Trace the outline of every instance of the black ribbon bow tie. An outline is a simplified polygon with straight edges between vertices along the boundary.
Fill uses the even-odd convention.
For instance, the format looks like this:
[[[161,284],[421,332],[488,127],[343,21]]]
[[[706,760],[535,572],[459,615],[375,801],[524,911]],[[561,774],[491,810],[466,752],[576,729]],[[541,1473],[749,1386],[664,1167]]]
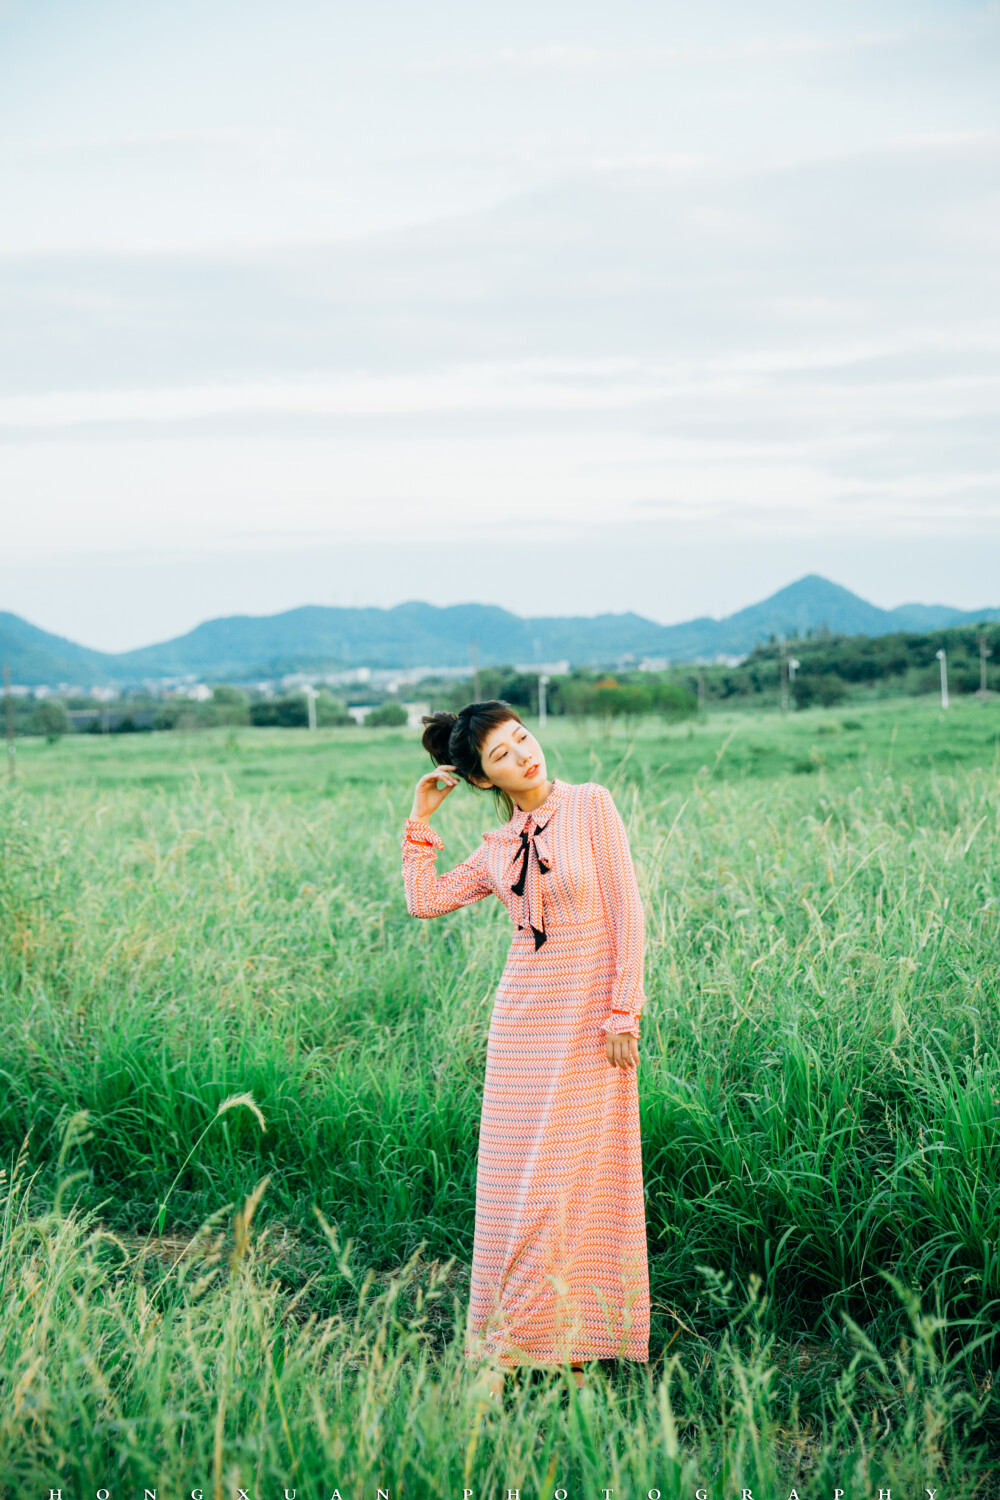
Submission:
[[[515,882],[511,887],[512,892],[523,897],[526,887],[527,869],[531,852],[534,852],[537,865],[540,873],[547,873],[551,867],[540,855],[533,841],[535,834],[540,833],[547,824],[533,830],[532,834],[528,833],[527,824],[522,830],[520,836],[520,846],[513,859],[522,861],[520,871]],[[544,927],[540,930],[528,921],[533,933],[536,953],[546,940],[547,936]],[[518,923],[518,930],[522,930],[523,924]]]

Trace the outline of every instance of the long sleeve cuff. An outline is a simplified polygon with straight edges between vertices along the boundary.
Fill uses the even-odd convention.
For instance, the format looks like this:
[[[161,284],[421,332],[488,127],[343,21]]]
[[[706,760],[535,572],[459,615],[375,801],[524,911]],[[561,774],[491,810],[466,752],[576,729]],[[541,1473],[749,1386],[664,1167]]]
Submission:
[[[600,1029],[606,1033],[613,1034],[630,1033],[638,1038],[640,1034],[639,1027],[639,1014],[630,1012],[617,1012],[613,1011],[602,1024]]]
[[[427,845],[435,849],[444,849],[444,841],[440,834],[426,823],[420,820],[407,818],[404,825],[403,844],[420,844]]]

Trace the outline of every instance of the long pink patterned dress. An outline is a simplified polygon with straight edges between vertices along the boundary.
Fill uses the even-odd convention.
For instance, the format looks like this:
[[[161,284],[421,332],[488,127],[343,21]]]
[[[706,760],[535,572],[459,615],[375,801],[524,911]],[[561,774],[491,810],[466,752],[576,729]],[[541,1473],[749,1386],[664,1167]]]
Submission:
[[[505,826],[486,833],[476,852],[444,876],[436,872],[436,853],[444,841],[426,822],[407,819],[401,846],[407,909],[416,917],[436,917],[494,893],[505,903],[516,926],[490,1019],[479,1143],[474,1242],[465,1356],[476,1362],[488,1357],[506,1366],[620,1357],[648,1362],[650,1303],[636,1070],[616,1068],[605,1057],[604,1032],[637,1031],[643,1005],[644,920],[625,829],[609,792],[602,785],[553,780],[546,800],[530,814],[517,810]]]

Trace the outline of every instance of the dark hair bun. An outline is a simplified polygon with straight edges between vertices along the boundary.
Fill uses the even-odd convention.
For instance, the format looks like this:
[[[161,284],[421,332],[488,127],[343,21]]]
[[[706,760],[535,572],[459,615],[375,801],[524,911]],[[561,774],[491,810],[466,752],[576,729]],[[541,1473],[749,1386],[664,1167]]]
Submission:
[[[422,744],[436,764],[450,764],[448,745],[452,730],[458,720],[454,713],[442,711],[422,718],[422,722],[426,727],[422,736]]]

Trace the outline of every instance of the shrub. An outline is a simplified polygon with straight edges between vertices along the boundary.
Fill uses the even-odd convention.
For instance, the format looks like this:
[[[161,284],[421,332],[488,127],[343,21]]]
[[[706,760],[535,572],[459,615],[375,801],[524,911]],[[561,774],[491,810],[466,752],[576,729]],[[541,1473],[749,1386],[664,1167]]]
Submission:
[[[305,727],[308,722],[308,713],[305,695],[300,693],[269,699],[263,699],[251,704],[249,708],[250,723],[255,726],[266,727]]]
[[[182,700],[169,700],[161,705],[157,710],[152,727],[156,730],[172,730],[178,727],[186,706]],[[100,722],[95,720],[90,727],[91,732],[100,732]]]
[[[67,710],[64,703],[58,700],[45,700],[36,706],[29,722],[29,734],[44,735],[49,743],[53,743],[69,730],[70,726]]]
[[[308,723],[308,709],[306,695],[300,692],[270,699],[259,700],[249,705],[249,720],[252,725],[266,727],[305,727]],[[350,725],[355,723],[343,703],[323,691],[316,695],[316,721],[318,727],[333,727]]]
[[[814,703],[824,707],[829,707],[841,701],[846,695],[846,684],[840,676],[834,673],[813,674],[807,673],[797,677],[794,684],[794,695],[797,705],[804,707]]]
[[[353,725],[355,721],[348,711],[344,703],[327,692],[319,692],[316,699],[317,727],[347,727]]]
[[[209,721],[216,724],[231,725],[245,725],[250,722],[248,698],[242,691],[228,684],[219,684],[213,687],[213,697],[210,705],[204,705],[210,710]]]
[[[408,721],[407,710],[399,703],[387,702],[372,710],[366,717],[365,722],[366,727],[401,727],[406,725]]]
[[[650,691],[651,707],[669,720],[683,720],[696,714],[698,707],[697,696],[675,682],[661,680],[654,683]]]

